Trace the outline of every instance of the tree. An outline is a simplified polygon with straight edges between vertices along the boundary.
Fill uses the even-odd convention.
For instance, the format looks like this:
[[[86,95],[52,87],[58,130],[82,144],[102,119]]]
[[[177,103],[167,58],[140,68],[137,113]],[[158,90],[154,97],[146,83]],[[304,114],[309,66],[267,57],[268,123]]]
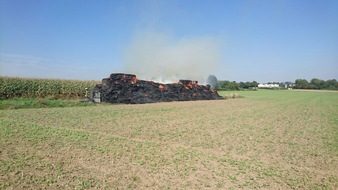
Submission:
[[[325,87],[325,82],[326,81],[315,78],[313,78],[310,82],[311,87],[315,89],[324,89]]]
[[[219,87],[223,89],[226,89],[229,84],[230,81],[226,81],[228,80],[224,81],[219,81]]]
[[[239,86],[240,88],[239,84],[234,81],[232,82],[230,82],[228,88],[230,90],[239,90]]]
[[[247,89],[250,88],[254,88],[258,87],[258,85],[259,83],[255,81],[251,82],[247,82],[243,83],[245,82],[240,82],[239,84],[241,88]]]
[[[338,83],[336,79],[333,79],[325,81],[325,89],[334,90],[338,90]]]
[[[309,84],[307,80],[305,79],[297,79],[295,82],[295,88],[303,89],[307,89],[309,86]]]
[[[253,87],[258,87],[258,85],[259,83],[255,81],[251,82],[250,86]]]
[[[219,88],[218,80],[217,80],[216,76],[212,75],[209,75],[208,79],[207,77],[207,84],[209,84],[211,88],[211,89],[215,89]]]

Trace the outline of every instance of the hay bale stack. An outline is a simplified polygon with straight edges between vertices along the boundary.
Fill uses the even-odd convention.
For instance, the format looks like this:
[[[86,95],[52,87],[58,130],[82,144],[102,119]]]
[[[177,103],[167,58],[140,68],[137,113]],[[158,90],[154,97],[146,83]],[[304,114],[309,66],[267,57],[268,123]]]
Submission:
[[[112,73],[109,78],[102,79],[102,84],[96,85],[93,90],[92,95],[93,96],[98,93],[100,94],[100,100],[103,102],[117,103],[136,104],[149,103],[160,102],[181,101],[204,100],[217,100],[224,98],[218,95],[217,91],[211,89],[209,85],[199,85],[197,81],[187,80],[180,80],[179,83],[164,84],[158,83],[152,81],[138,80],[135,75],[131,74],[117,73]]]

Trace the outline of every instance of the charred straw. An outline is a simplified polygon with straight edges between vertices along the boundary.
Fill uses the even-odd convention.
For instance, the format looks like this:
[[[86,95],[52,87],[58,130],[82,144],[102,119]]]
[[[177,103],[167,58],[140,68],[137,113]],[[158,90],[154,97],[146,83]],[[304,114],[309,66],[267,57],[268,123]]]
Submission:
[[[215,100],[224,99],[219,95],[216,90],[212,90],[209,85],[199,85],[198,81],[188,80],[181,80],[177,83],[163,84],[152,81],[138,80],[136,76],[132,74],[116,73],[112,73],[109,78],[104,78],[101,84],[96,85],[91,93],[92,99],[98,101],[114,103],[139,104],[146,103],[180,101],[208,100]]]

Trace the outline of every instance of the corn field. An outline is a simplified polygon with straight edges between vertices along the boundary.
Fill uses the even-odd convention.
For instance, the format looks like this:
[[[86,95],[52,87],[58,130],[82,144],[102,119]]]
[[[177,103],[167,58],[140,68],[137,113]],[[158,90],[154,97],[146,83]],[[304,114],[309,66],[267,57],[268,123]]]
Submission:
[[[98,81],[85,81],[73,80],[51,79],[45,79],[27,78],[5,77],[0,77],[0,100],[15,98],[37,98],[60,99],[75,99],[84,98],[86,92],[85,88],[88,88],[89,92],[95,85],[99,83]]]

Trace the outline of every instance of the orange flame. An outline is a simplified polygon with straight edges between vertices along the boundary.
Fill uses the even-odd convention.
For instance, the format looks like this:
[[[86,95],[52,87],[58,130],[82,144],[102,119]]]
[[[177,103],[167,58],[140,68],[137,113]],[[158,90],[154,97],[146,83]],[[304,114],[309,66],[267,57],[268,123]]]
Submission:
[[[163,91],[166,87],[167,86],[160,84],[162,85],[158,85],[160,86],[158,87],[161,92],[162,92],[162,89]]]
[[[133,76],[131,80],[130,79],[131,84],[135,84],[137,81],[137,80],[136,76]]]

